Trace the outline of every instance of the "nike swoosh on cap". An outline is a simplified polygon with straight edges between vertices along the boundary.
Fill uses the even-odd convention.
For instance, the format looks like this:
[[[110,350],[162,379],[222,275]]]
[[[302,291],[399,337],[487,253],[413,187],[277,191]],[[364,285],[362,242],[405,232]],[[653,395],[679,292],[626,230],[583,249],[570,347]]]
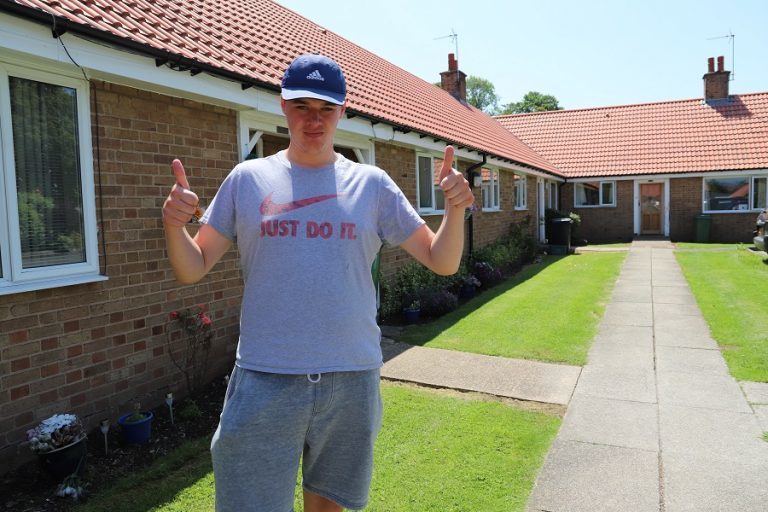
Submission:
[[[338,197],[338,194],[333,194],[321,195],[293,201],[285,203],[276,203],[272,201],[273,192],[270,192],[263,201],[260,207],[260,213],[265,216],[272,216],[291,211],[324,201]]]

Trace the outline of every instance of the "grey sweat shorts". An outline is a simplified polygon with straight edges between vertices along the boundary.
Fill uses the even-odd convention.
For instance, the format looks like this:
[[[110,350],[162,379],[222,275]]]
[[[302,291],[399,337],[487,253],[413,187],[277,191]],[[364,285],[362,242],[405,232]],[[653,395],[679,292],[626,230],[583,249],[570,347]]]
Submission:
[[[329,499],[348,509],[361,510],[367,505],[373,465],[373,449],[375,440],[381,427],[382,411],[379,370],[303,375],[272,374],[246,370],[236,366],[230,379],[219,424],[211,444],[216,493],[216,510],[223,512],[292,512],[297,473],[301,456],[304,489]]]

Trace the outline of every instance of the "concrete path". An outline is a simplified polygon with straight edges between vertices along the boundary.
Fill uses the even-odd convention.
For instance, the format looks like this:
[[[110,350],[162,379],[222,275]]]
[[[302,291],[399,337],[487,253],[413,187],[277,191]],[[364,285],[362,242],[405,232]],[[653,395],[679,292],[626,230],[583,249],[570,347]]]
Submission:
[[[589,355],[589,361],[581,373],[559,433],[548,454],[527,507],[530,512],[599,512],[768,511],[768,443],[762,439],[762,432],[768,430],[768,384],[744,383],[743,388],[731,377],[675,259],[670,244],[662,242],[635,242],[631,247]]]
[[[385,362],[381,374],[383,378],[405,381],[466,391],[475,391],[505,397],[553,404],[568,405],[582,368],[573,366],[504,358],[447,350],[413,346],[384,339],[381,344]]]

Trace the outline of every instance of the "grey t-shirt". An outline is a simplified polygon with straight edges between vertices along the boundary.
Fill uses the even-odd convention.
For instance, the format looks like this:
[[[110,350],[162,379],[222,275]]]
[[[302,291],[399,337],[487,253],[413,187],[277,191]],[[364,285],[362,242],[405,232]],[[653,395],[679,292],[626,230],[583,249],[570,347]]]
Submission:
[[[383,240],[394,246],[402,243],[424,223],[392,179],[378,167],[354,163],[338,154],[335,164],[320,168],[305,168],[290,163],[283,150],[272,157],[246,161],[236,166],[223,183],[202,219],[225,237],[237,241],[245,285],[241,313],[237,365],[247,369],[275,373],[295,374],[366,370],[381,367],[380,331],[376,323],[375,291],[371,275],[371,266]]]

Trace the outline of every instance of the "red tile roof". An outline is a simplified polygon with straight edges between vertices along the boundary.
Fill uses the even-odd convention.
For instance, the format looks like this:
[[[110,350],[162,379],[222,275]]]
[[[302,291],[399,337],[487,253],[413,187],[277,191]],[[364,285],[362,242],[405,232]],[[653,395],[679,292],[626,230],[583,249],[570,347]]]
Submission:
[[[566,110],[496,117],[500,123],[559,168],[570,178],[581,177],[701,172],[768,168],[768,92],[733,96],[728,100],[718,100],[708,104],[699,99],[577,110]]]
[[[119,38],[117,42],[168,53],[202,64],[205,68],[275,89],[279,86],[283,71],[295,56],[309,52],[326,54],[339,62],[347,75],[349,110],[463,146],[553,173],[560,174],[555,167],[518,140],[493,119],[476,109],[462,104],[441,89],[415,76],[290,10],[268,0],[84,0],[14,0],[15,4],[41,10],[65,18],[78,26],[69,26],[70,30],[86,28],[96,34],[102,33]]]

